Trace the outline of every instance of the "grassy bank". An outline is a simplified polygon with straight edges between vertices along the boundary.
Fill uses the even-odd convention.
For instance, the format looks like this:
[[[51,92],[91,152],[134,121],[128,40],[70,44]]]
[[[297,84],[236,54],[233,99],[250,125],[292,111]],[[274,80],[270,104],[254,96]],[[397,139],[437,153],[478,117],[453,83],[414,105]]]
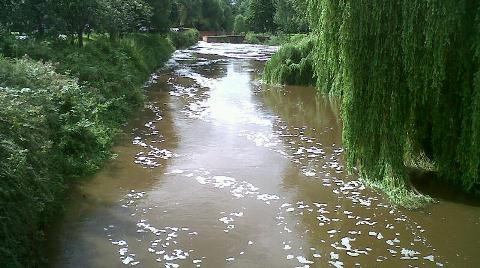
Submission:
[[[3,267],[35,267],[41,265],[41,242],[43,238],[42,228],[58,209],[58,199],[68,182],[95,172],[111,155],[110,150],[115,136],[121,126],[133,112],[142,107],[144,97],[142,85],[148,79],[149,75],[167,61],[174,49],[171,41],[158,35],[137,34],[123,38],[114,43],[100,37],[90,41],[82,49],[59,40],[51,41],[17,40],[10,36],[2,39],[0,62],[0,160],[0,242],[0,261]]]

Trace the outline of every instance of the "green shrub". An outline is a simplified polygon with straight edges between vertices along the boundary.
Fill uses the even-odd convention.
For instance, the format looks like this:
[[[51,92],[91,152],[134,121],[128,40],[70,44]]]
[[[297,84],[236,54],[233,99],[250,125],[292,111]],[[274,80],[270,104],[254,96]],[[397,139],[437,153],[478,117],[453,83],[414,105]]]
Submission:
[[[259,34],[257,34],[253,32],[247,32],[245,36],[245,43],[252,44],[260,44],[262,43],[259,37]]]
[[[92,94],[88,93],[78,84],[77,80],[57,73],[52,65],[33,61],[26,58],[14,60],[0,58],[0,159],[0,216],[0,248],[2,263],[13,267],[22,266],[35,258],[34,246],[43,237],[39,228],[49,216],[55,199],[63,189],[64,175],[73,175],[95,170],[102,161],[107,158],[111,143],[110,130],[101,124],[96,117],[95,108],[99,105]]]
[[[275,34],[265,33],[261,33],[247,32],[245,36],[245,43],[252,44],[261,44],[275,46],[284,45],[290,43],[303,41],[301,40],[305,38],[309,35],[303,34],[289,34],[279,33]]]
[[[196,44],[199,41],[200,37],[200,33],[195,29],[187,29],[189,30],[174,32],[170,32],[169,36],[170,40],[171,40],[176,48],[184,48],[189,47]]]
[[[80,49],[70,45],[65,41],[45,42],[37,42],[33,40],[16,40],[7,50],[15,52],[10,54],[4,53],[11,57],[26,55],[36,60],[56,62],[56,70],[61,73],[70,74],[78,78],[80,83],[88,87],[90,91],[94,91],[98,98],[105,103],[105,108],[100,115],[105,122],[112,122],[114,126],[118,118],[122,118],[136,110],[143,102],[143,91],[140,85],[146,80],[151,72],[167,61],[174,49],[169,40],[156,34],[134,34],[112,43],[108,38],[100,36],[94,41],[87,42],[84,48]]]
[[[312,37],[304,37],[300,42],[289,43],[282,46],[279,50],[266,64],[263,75],[263,79],[266,83],[273,84],[304,85],[316,85],[316,80],[313,71],[313,56],[312,52],[315,45],[314,38]]]
[[[266,44],[274,46],[278,46],[283,45],[290,43],[296,43],[300,42],[305,38],[309,36],[306,34],[278,34],[276,35],[272,35],[266,43]]]

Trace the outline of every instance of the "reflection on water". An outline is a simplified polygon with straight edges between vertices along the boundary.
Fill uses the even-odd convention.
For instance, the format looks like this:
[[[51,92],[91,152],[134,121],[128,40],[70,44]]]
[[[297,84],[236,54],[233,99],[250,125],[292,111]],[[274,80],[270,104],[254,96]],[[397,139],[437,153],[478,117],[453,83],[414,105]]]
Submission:
[[[445,201],[423,211],[411,212],[393,207],[380,194],[365,188],[356,175],[345,174],[338,102],[315,94],[313,88],[297,87],[267,87],[257,81],[264,61],[275,51],[275,47],[199,43],[197,47],[177,52],[163,72],[153,77],[148,91],[150,101],[143,112],[126,128],[132,132],[125,134],[115,149],[119,155],[97,175],[75,189],[67,213],[52,230],[50,241],[50,265],[56,267],[119,267],[124,266],[157,267],[411,267],[475,267],[480,265],[476,249],[480,248],[479,234],[480,210],[475,206]]]

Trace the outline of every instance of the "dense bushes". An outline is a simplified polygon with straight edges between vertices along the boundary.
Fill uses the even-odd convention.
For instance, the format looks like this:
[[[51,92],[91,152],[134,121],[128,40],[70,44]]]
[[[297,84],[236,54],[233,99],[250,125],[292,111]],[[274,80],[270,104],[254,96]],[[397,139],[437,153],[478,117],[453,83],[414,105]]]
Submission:
[[[263,79],[266,83],[272,84],[308,85],[315,85],[316,81],[313,72],[313,51],[315,44],[313,37],[306,37],[298,42],[290,43],[283,45],[279,50],[267,63],[264,70]]]
[[[173,50],[171,43],[166,39],[156,35],[136,35],[111,43],[101,38],[90,42],[82,49],[62,44],[44,42],[39,44],[32,41],[11,42],[16,45],[7,47],[12,56],[27,54],[30,56],[19,59],[0,58],[0,160],[0,242],[0,262],[8,267],[38,266],[38,243],[42,238],[42,226],[52,213],[58,197],[69,180],[95,171],[109,157],[113,139],[119,127],[133,111],[137,110],[143,103],[143,92],[142,85],[152,71],[168,59]]]
[[[78,78],[80,83],[92,91],[96,92],[106,106],[102,115],[104,121],[111,121],[122,115],[128,114],[142,103],[143,93],[139,86],[147,79],[150,72],[158,67],[168,59],[173,50],[171,43],[160,35],[148,34],[135,34],[112,43],[106,37],[98,37],[93,41],[87,42],[83,49],[79,49],[74,46],[69,45],[64,41],[51,41],[37,42],[33,40],[16,40],[8,47],[4,49],[6,55],[12,57],[20,57],[25,54],[36,60],[56,62],[56,70],[61,73],[68,73]]]
[[[108,130],[95,119],[95,101],[90,95],[82,90],[75,79],[56,73],[52,66],[27,59],[11,60],[0,58],[0,156],[2,160],[0,164],[0,214],[3,218],[0,222],[0,248],[2,263],[12,267],[21,266],[34,256],[33,245],[41,238],[41,234],[37,229],[47,217],[56,197],[63,187],[63,176],[94,169],[101,159],[107,157],[110,140]]]
[[[199,41],[200,37],[200,36],[199,32],[195,29],[188,29],[188,30],[173,32],[170,33],[170,38],[175,46],[175,47],[180,48],[185,48],[194,45]]]

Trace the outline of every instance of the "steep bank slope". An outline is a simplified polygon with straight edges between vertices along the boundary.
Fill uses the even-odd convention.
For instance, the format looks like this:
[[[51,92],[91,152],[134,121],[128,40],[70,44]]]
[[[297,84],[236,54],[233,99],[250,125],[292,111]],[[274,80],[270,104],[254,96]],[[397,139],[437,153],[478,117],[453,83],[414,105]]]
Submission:
[[[111,156],[110,149],[114,138],[120,127],[134,111],[143,105],[143,83],[148,79],[149,75],[167,61],[174,49],[170,41],[158,35],[132,35],[113,44],[101,38],[90,42],[82,49],[60,42],[41,42],[5,40],[1,51],[10,58],[0,57],[0,172],[0,256],[0,263],[6,267],[29,267],[41,265],[41,250],[39,246],[43,238],[42,228],[59,207],[58,201],[66,185],[74,179],[87,175],[95,171]],[[15,58],[25,54],[29,56]]]

